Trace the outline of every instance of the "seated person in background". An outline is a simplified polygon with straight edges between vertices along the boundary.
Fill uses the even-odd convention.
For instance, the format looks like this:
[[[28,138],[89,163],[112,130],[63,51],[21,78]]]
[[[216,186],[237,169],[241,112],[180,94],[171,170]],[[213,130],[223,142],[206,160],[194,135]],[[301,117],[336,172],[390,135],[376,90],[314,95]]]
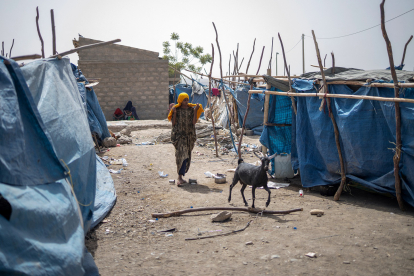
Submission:
[[[136,108],[133,106],[131,101],[128,101],[128,102],[123,111],[124,111],[126,121],[127,120],[139,120],[139,118],[136,112]]]
[[[123,120],[124,118],[124,114],[121,110],[120,108],[117,108],[113,115],[113,120],[117,121],[118,120]]]

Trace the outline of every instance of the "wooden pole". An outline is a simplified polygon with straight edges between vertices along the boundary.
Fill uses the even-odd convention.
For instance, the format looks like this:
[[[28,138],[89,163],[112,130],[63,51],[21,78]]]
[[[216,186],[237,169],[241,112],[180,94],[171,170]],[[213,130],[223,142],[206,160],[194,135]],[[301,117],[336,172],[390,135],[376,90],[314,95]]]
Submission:
[[[264,45],[262,51],[262,52],[260,60],[258,69],[256,75],[258,74],[260,69],[262,60],[265,47]]]
[[[10,57],[10,59],[13,59],[15,61],[25,60],[32,59],[38,59],[43,57],[39,54],[34,54],[32,55],[18,56],[14,57]]]
[[[212,48],[212,61],[210,70],[209,81],[209,90],[208,105],[209,109],[210,107],[211,114],[211,118],[212,122],[213,130],[215,145],[216,153],[216,157],[218,157],[218,148],[216,131],[215,127],[214,116],[214,105],[212,108],[211,103],[211,92],[212,94],[211,87],[211,78],[212,70],[214,62],[214,48],[213,44],[211,44]]]
[[[274,38],[272,37],[271,52],[271,56],[269,62],[268,69],[271,69],[272,56],[273,52],[273,42]],[[271,75],[269,74],[268,74],[269,76]]]
[[[325,67],[325,63],[327,55],[326,53],[324,60],[324,61],[323,65],[324,63],[323,67]]]
[[[245,125],[247,118],[250,107],[250,102],[251,96],[249,93],[248,98],[246,112],[244,116],[242,128],[241,135],[240,135],[238,151],[239,159],[241,159],[241,146],[244,133],[245,127]],[[250,90],[254,89],[253,88],[253,82],[251,82],[250,86]]]
[[[264,116],[263,125],[267,125],[265,124],[268,123],[268,116],[269,108],[270,94],[265,94],[264,109]],[[262,150],[263,154],[267,154],[267,147],[263,145],[262,146]],[[270,90],[271,88],[271,86],[268,82],[266,85],[266,89]],[[267,75],[271,76],[271,69],[267,69]],[[250,96],[249,94],[249,98],[250,100]]]
[[[14,39],[13,39],[11,48],[10,49],[9,54],[9,58],[11,58],[11,55],[12,49],[14,45]]]
[[[36,12],[37,14],[36,19],[36,23],[38,35],[41,42],[41,48],[42,58],[45,58],[44,49],[44,44],[43,39],[40,32],[39,23],[39,14],[38,7],[36,7]]]
[[[218,34],[215,25],[213,21],[214,30],[215,28],[216,37],[216,41],[219,52],[220,60],[220,71],[221,81],[223,77],[222,70],[222,61],[221,52],[218,40]],[[229,111],[229,121],[231,124],[231,120],[233,117],[232,110],[230,109],[226,94],[223,88],[223,94],[227,107]],[[229,127],[230,133],[231,131],[231,127]]]
[[[346,183],[346,179],[345,166],[344,162],[340,145],[340,141],[339,132],[333,113],[331,112],[330,103],[330,98],[327,98],[326,102],[327,102],[328,111],[333,125],[336,145],[339,157],[341,172],[341,182],[339,187],[336,193],[335,192],[334,200],[339,200],[339,198],[343,189],[343,188]],[[325,90],[326,94],[328,94],[328,88],[326,82],[321,59],[317,41],[313,30],[312,29],[312,33],[315,45],[315,48],[321,73],[323,79],[323,83]]]
[[[256,39],[255,37],[253,48],[249,61],[247,65],[246,72],[247,75],[248,71],[250,65],[250,62],[252,58],[255,48],[255,43]]]
[[[397,201],[401,210],[404,210],[404,205],[401,193],[401,180],[399,174],[399,165],[402,153],[401,148],[402,144],[401,137],[401,125],[400,110],[399,103],[395,101],[396,132],[396,146],[395,153],[393,158],[394,166],[395,186]],[[394,97],[399,99],[399,89],[397,76],[395,70],[391,43],[388,37],[385,27],[385,23],[384,6],[385,0],[380,4],[381,20],[381,28],[384,39],[386,43],[392,77],[394,82]]]
[[[287,92],[271,91],[267,91],[249,90],[250,95],[251,94],[260,94],[264,93],[266,94],[286,96],[293,97],[291,96],[302,97],[316,97],[337,98],[341,98],[357,100],[372,100],[388,102],[395,102],[414,103],[414,99],[400,98],[391,98],[371,96],[352,95],[342,94],[336,94],[314,93],[305,93]]]
[[[367,84],[366,82],[360,81],[331,81],[327,82],[328,85],[335,84],[353,85],[369,87],[379,87],[390,88],[394,88],[394,84],[392,83],[373,83]],[[414,87],[414,83],[399,83],[399,87],[404,88],[410,88]],[[320,82],[319,81],[315,81],[315,84],[320,84]]]
[[[208,75],[205,75],[201,73],[192,71],[188,69],[183,68],[183,70],[196,74],[199,74],[197,75],[208,77]],[[246,83],[242,83],[231,81],[226,81],[228,82],[242,85],[246,85]],[[210,77],[214,80],[220,80],[220,78]],[[223,79],[225,78],[224,76]]]
[[[284,67],[287,72],[289,85],[289,91],[292,91],[291,84],[290,71],[287,66],[286,58],[283,43],[279,32],[278,35],[281,45],[283,57],[284,63]],[[296,116],[297,112],[297,111],[295,103],[294,97],[291,97],[292,107]]]
[[[332,74],[335,74],[335,61],[334,52],[331,52],[332,60]]]
[[[404,65],[404,61],[407,47],[408,45],[411,41],[413,37],[413,35],[411,35],[409,39],[405,45],[403,53],[402,61],[401,62],[401,66]]]
[[[50,10],[51,14],[51,18],[52,34],[52,44],[53,54],[57,54],[56,47],[56,40],[55,29],[54,14],[54,10],[52,9]]]
[[[4,41],[2,41],[2,46],[1,55],[4,56]]]
[[[53,58],[58,56],[63,56],[68,55],[75,52],[83,50],[92,48],[97,47],[103,46],[119,42],[121,42],[121,39],[117,39],[109,41],[97,43],[83,46],[58,54],[50,56],[50,58]]]

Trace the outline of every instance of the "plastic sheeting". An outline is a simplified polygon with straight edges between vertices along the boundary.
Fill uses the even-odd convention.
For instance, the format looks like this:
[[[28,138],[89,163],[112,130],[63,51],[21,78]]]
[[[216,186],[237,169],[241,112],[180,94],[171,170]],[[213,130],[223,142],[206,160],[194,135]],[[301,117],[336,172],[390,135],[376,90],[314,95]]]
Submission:
[[[246,119],[245,126],[248,129],[254,129],[263,125],[263,120],[264,116],[262,111],[264,102],[258,98],[252,97],[250,101],[250,106],[248,115]],[[247,103],[249,95],[248,90],[249,92],[250,86],[238,86],[234,93],[237,105],[239,125],[242,126],[247,107]]]
[[[268,122],[274,124],[285,125],[287,126],[264,126],[264,128],[260,138],[260,142],[269,149],[269,154],[272,155],[275,153],[282,154],[291,154],[291,135],[292,113],[292,103],[290,97],[280,96],[274,95],[270,95],[269,100],[269,107]],[[270,172],[271,174],[275,174],[275,166],[274,159],[272,159],[272,168]],[[272,87],[270,91],[275,91],[276,89]]]
[[[395,144],[395,116],[394,103],[374,101],[331,98],[331,107],[339,129],[341,147],[345,165],[347,178],[355,181],[373,190],[395,195],[395,187],[393,159]],[[292,123],[292,163],[294,168],[300,167],[301,180],[304,187],[334,184],[340,183],[340,166],[333,128],[326,106],[323,112],[319,111],[321,100],[316,97],[297,97],[297,116]],[[414,105],[409,103],[400,103],[401,114],[402,156],[400,163],[400,175],[402,182],[403,200],[414,206],[414,147]],[[345,85],[328,85],[330,94],[348,94],[387,97],[394,97],[394,89],[384,88],[362,87],[355,92]],[[301,80],[295,80],[293,86],[297,91],[316,92],[311,81]],[[402,89],[401,97],[414,98],[414,89]]]
[[[80,69],[75,65],[71,64],[72,71],[77,81],[78,89],[82,99],[83,103],[86,108],[88,121],[91,133],[96,133],[98,137],[102,140],[106,138],[111,136],[108,129],[105,117],[101,108],[97,97],[92,87],[88,88],[84,85],[89,83],[89,82],[82,73]]]
[[[92,218],[96,186],[96,155],[91,135],[87,135],[90,131],[85,110],[79,93],[77,84],[72,72],[68,57],[61,60],[57,59],[46,59],[34,61],[26,65],[21,69],[39,111],[40,115],[51,138],[53,147],[59,159],[64,161],[71,171],[73,186],[76,195],[81,207],[85,231],[89,230]]]
[[[44,115],[39,112],[37,105],[40,101],[43,109],[53,102],[44,98],[48,93],[43,94],[44,91],[30,91],[24,77],[20,68],[14,61],[8,60],[11,66],[0,62],[0,150],[0,194],[10,203],[12,210],[10,220],[0,215],[0,274],[5,275],[85,275],[100,275],[84,244],[84,232],[80,210],[70,184],[65,179],[65,165],[58,160],[63,159],[74,165],[77,154],[68,147],[67,154],[60,156],[67,144],[55,144],[56,140],[63,142],[69,141],[65,135],[68,131],[64,131],[60,137],[53,132],[53,122],[70,125],[70,122],[60,121],[57,109],[51,110]],[[55,88],[55,92],[66,93],[56,80],[50,81],[41,75],[49,75],[50,71],[60,72],[59,79],[66,84],[66,88],[77,87],[72,74],[72,81],[65,77],[71,68],[62,68],[59,63],[67,64],[65,60],[60,61],[42,60],[37,62],[39,68],[28,67],[29,71],[41,73],[31,80],[34,86],[49,86],[49,91]],[[73,103],[79,103],[79,94],[71,93],[74,97],[63,98],[69,101],[69,107]],[[55,98],[55,107],[60,107],[59,100]],[[83,107],[72,112],[84,112]],[[81,119],[87,124],[85,113]],[[51,65],[54,67],[50,70],[44,70]],[[80,149],[88,148],[83,146],[79,142]]]

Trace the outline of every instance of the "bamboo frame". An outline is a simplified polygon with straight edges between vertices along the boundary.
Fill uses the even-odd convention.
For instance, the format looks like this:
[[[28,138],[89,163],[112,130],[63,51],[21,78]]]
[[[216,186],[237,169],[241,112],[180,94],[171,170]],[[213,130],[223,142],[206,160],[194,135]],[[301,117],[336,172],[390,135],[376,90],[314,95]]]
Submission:
[[[268,94],[285,96],[304,97],[315,97],[338,98],[342,98],[358,100],[372,100],[388,102],[414,103],[414,99],[398,98],[389,98],[385,97],[367,96],[353,95],[341,94],[336,94],[314,93],[304,93],[290,92],[268,91],[249,90],[248,92],[251,94],[263,94],[261,93]]]

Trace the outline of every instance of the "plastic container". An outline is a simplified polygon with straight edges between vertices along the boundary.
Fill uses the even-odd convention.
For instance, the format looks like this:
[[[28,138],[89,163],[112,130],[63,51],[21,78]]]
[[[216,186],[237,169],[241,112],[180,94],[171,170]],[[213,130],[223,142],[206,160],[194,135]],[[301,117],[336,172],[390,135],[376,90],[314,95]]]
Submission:
[[[303,190],[299,190],[299,196],[302,197],[303,197]]]
[[[291,155],[289,154],[279,154],[281,155],[276,155],[274,159],[275,167],[275,173],[274,177],[277,178],[293,178],[294,176],[294,172],[291,163]]]

